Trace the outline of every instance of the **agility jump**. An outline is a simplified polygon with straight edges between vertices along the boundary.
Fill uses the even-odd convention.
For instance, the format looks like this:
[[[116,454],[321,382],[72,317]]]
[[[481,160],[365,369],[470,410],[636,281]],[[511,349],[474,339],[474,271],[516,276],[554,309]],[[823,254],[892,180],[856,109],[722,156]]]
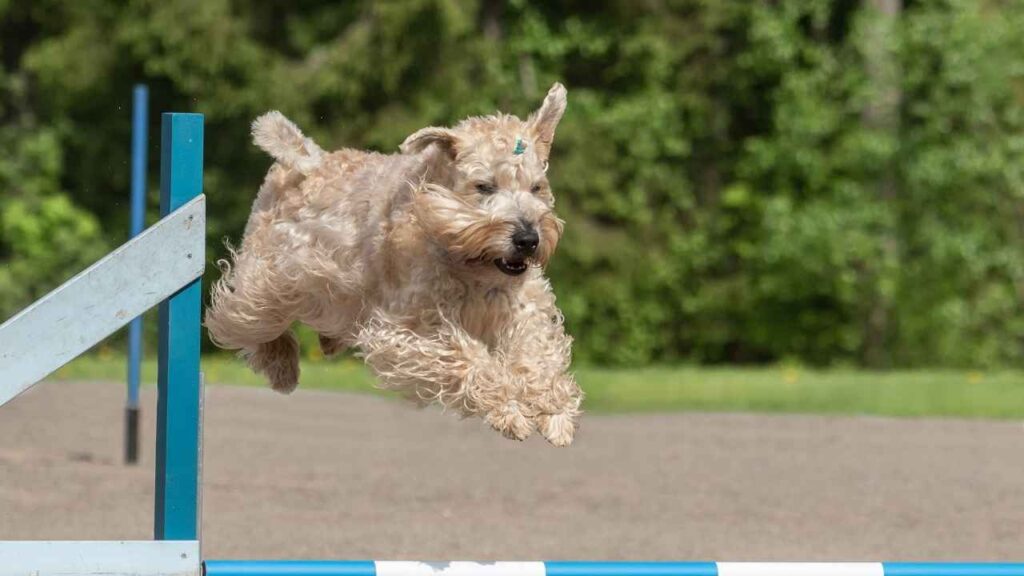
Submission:
[[[1024,563],[912,563],[852,562],[830,563],[628,562],[480,562],[203,560],[200,551],[201,447],[202,384],[200,362],[201,277],[205,261],[205,199],[202,193],[203,123],[202,115],[169,113],[162,116],[161,161],[161,220],[157,223],[0,326],[0,406],[159,303],[159,353],[154,532],[153,541],[0,541],[0,576],[560,576],[1024,576]]]

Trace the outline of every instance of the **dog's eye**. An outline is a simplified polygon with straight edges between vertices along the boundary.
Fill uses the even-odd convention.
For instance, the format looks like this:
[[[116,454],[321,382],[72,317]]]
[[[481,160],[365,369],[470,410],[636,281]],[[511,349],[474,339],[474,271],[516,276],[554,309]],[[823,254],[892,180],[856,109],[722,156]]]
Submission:
[[[488,183],[476,183],[476,189],[479,193],[484,194],[492,194],[496,191],[496,187],[492,184]]]
[[[536,194],[540,192],[543,186],[539,183],[532,185],[530,192],[531,190],[531,193]]]

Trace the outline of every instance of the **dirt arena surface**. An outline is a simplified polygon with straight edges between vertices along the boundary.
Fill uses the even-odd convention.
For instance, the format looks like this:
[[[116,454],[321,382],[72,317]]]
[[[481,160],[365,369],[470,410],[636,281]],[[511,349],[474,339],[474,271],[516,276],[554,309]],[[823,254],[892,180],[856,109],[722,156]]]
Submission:
[[[206,389],[203,527],[205,558],[480,559],[873,560],[1024,560],[1024,427],[1019,423],[841,417],[693,414],[586,416],[575,447],[556,450],[536,437],[522,444],[505,441],[479,424],[377,397],[302,391],[286,398],[261,389],[214,386]],[[132,469],[121,464],[123,387],[109,383],[43,383],[0,409],[0,539],[150,539],[152,518],[154,388],[144,389],[144,463]]]

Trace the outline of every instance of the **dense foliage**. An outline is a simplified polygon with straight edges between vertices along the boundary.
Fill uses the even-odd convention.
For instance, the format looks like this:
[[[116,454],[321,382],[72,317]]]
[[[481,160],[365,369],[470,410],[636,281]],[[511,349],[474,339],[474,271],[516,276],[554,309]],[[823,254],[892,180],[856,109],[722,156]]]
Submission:
[[[570,108],[559,130],[551,174],[567,233],[550,271],[582,361],[618,364],[672,361],[757,362],[795,359],[817,364],[914,365],[1024,365],[1024,14],[1024,4],[1007,0],[779,0],[774,2],[445,0],[372,1],[283,0],[0,0],[0,316],[6,316],[124,239],[127,221],[130,87],[135,82],[149,83],[153,110],[194,110],[206,114],[210,258],[223,255],[222,237],[238,237],[267,161],[248,143],[248,124],[259,112],[278,107],[327,147],[349,145],[391,151],[415,128],[499,109],[526,115],[555,79],[569,86]],[[151,138],[151,178],[155,205],[157,138]],[[155,113],[150,134],[160,133]]]

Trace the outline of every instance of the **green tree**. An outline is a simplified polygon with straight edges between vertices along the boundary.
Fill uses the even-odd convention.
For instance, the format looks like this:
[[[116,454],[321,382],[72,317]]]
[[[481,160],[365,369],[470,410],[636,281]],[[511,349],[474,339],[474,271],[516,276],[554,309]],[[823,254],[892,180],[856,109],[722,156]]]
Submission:
[[[555,79],[569,86],[570,108],[560,127],[550,173],[567,232],[550,270],[581,361],[614,364],[680,361],[854,363],[872,365],[1024,365],[1024,161],[1023,4],[996,0],[861,0],[750,2],[582,0],[407,0],[332,2],[325,0],[84,0],[73,2],[0,2],[0,151],[0,313],[11,313],[126,237],[130,85],[149,83],[153,110],[193,110],[206,114],[210,260],[223,255],[222,238],[238,238],[268,161],[249,144],[249,121],[269,108],[280,109],[326,147],[357,146],[389,151],[418,127],[500,109],[526,115]],[[149,161],[157,166],[155,138]],[[155,114],[149,131],[160,133]]]

